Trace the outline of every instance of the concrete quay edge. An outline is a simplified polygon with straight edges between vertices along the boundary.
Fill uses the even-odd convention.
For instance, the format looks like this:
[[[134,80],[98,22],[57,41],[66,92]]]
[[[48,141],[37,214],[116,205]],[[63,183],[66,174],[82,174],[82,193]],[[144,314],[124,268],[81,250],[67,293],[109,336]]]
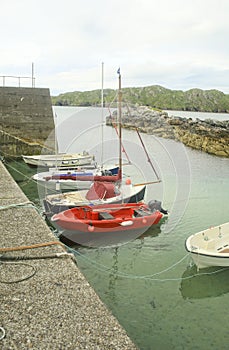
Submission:
[[[30,260],[6,261],[0,260],[0,296],[1,300],[0,315],[0,349],[5,350],[17,349],[50,350],[58,349],[65,350],[95,349],[102,350],[133,350],[138,349],[117,320],[103,303],[78,268],[76,263],[69,256],[57,258],[37,259],[31,259],[35,256],[38,257],[66,252],[65,248],[59,245],[52,245],[39,248],[9,252],[0,252],[0,256],[22,257],[26,255]],[[55,237],[35,208],[19,204],[28,202],[28,199],[8,172],[4,165],[0,161],[0,217],[1,235],[0,248],[20,246],[28,246],[39,243],[56,241]]]

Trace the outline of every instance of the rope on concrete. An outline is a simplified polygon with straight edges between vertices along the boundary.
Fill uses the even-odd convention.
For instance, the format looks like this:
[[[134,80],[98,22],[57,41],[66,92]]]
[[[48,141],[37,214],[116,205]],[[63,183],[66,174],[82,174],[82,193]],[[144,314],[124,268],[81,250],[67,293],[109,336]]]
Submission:
[[[35,275],[37,271],[36,267],[26,263],[9,262],[0,262],[2,264],[6,264],[23,265],[29,267],[33,270],[32,271],[30,275],[26,276],[16,280],[10,281],[8,281],[0,280],[0,283],[9,284],[18,283],[29,279]]]
[[[64,244],[59,241],[52,241],[50,242],[45,242],[31,245],[25,246],[10,247],[0,248],[0,252],[6,252],[22,250],[38,248],[47,246],[56,245],[62,245],[60,246],[65,247]]]
[[[25,201],[27,202],[17,203],[9,204],[4,206],[0,206],[0,210],[4,210],[12,208],[19,208],[24,207],[28,208],[29,207],[36,209],[38,212],[39,214],[39,210],[34,203],[30,201]]]
[[[5,329],[2,327],[0,327],[0,331],[2,332],[2,335],[0,335],[0,341],[4,338],[6,333],[5,334]]]
[[[34,276],[37,271],[36,267],[32,265],[26,263],[22,263],[14,262],[16,260],[26,260],[45,259],[59,258],[66,257],[70,257],[76,264],[76,260],[74,254],[69,253],[65,252],[57,252],[50,255],[30,256],[10,256],[0,255],[0,263],[0,264],[4,265],[10,264],[19,265],[19,266],[23,265],[28,267],[29,266],[32,270],[31,274],[22,278],[15,280],[12,281],[0,280],[0,283],[9,284],[18,283],[27,280],[32,277]],[[1,260],[12,260],[10,261],[1,261]]]
[[[27,260],[34,260],[47,259],[60,258],[65,257],[69,257],[73,259],[75,262],[75,258],[74,254],[65,252],[62,252],[60,253],[57,252],[49,255],[29,256],[14,256],[0,255],[0,264],[2,260],[3,261],[10,261]]]

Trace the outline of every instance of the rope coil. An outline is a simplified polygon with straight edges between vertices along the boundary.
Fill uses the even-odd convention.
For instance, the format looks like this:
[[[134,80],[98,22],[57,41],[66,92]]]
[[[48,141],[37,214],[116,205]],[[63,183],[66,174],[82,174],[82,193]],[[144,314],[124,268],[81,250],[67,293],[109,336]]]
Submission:
[[[5,334],[5,329],[2,327],[0,327],[0,331],[2,332],[2,335],[0,335],[0,341],[5,337],[6,333]]]

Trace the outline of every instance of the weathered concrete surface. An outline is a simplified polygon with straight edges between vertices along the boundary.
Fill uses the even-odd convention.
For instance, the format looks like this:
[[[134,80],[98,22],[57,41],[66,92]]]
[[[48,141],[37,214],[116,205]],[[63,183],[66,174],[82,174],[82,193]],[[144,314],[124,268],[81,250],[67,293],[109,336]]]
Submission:
[[[108,349],[132,350],[137,349],[123,329],[101,301],[77,267],[74,261],[68,257],[23,261],[18,260],[17,264],[7,264],[0,258],[0,297],[1,301],[0,314],[0,325],[5,331],[5,336],[0,342],[1,350],[21,349],[46,350],[60,349],[64,350],[93,349],[103,350]],[[1,236],[0,248],[6,247],[27,246],[38,243],[55,241],[54,236],[46,224],[34,208],[22,207],[13,207],[3,210],[2,207],[29,201],[11,177],[0,161],[0,214]],[[41,248],[2,253],[2,258],[8,256],[13,257],[17,256],[40,257],[58,252],[65,252],[64,248],[58,245],[54,245]],[[10,283],[32,274],[36,272],[32,277],[20,282]],[[3,334],[0,330],[0,339]]]
[[[5,151],[6,155],[12,156],[16,156],[20,154],[14,152],[20,152],[20,148],[15,147],[14,142],[17,138],[16,146],[20,140],[20,146],[22,149],[24,144],[23,154],[29,154],[30,148],[34,142],[34,147],[38,147],[40,144],[40,152],[44,146],[54,150],[55,146],[55,129],[53,116],[52,105],[49,89],[38,88],[6,87],[0,87],[0,129],[2,132],[0,135],[0,144],[2,144],[2,152]]]

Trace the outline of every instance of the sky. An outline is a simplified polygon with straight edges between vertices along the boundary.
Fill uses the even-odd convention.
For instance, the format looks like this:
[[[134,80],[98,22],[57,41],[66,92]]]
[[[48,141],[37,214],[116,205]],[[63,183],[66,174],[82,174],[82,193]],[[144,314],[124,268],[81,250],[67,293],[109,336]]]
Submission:
[[[49,88],[52,96],[67,92],[101,89],[102,63],[104,61],[104,88],[118,89],[117,71],[120,66],[123,87],[135,87],[157,85],[170,89],[187,91],[192,88],[209,89],[217,89],[229,95],[229,0],[86,0],[1,0],[0,19],[0,41],[1,45],[0,62],[0,86],[18,86],[19,80],[13,77],[29,77],[20,80],[21,86],[31,86],[32,66],[34,74],[36,87]],[[3,80],[2,76],[8,77]]]

